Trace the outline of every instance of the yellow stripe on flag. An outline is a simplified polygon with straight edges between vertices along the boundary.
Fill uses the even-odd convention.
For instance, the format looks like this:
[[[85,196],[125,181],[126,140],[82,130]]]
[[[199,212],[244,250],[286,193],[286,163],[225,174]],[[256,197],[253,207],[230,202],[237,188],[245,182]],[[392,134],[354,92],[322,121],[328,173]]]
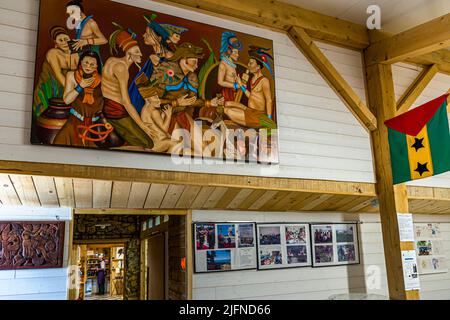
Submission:
[[[406,135],[407,142],[408,156],[410,168],[411,177],[413,180],[433,176],[433,165],[430,146],[427,128],[427,126],[425,126],[416,137]],[[425,171],[426,168],[429,171]]]

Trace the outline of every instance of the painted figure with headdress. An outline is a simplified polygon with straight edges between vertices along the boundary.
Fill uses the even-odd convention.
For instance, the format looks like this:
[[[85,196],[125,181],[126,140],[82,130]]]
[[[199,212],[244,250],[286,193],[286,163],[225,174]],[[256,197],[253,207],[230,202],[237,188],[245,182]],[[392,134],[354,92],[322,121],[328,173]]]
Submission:
[[[168,104],[174,108],[174,113],[169,131],[170,135],[175,129],[182,128],[190,132],[193,124],[192,116],[195,108],[200,108],[206,106],[212,106],[216,107],[220,104],[223,104],[223,100],[216,98],[209,100],[204,100],[198,97],[199,80],[197,73],[199,59],[203,59],[203,49],[187,42],[179,46],[172,57],[166,62],[158,66],[152,76],[150,83],[158,88],[160,98],[163,105]]]
[[[245,127],[259,129],[264,128],[269,130],[277,127],[273,120],[273,101],[270,80],[264,76],[262,71],[265,67],[273,76],[273,57],[268,53],[269,49],[254,46],[250,46],[250,50],[248,52],[250,59],[249,58],[248,68],[251,74],[251,79],[246,87],[239,78],[237,79],[239,87],[241,88],[248,99],[248,106],[245,106],[240,103],[231,101],[226,101],[224,112],[231,120]]]
[[[66,4],[66,12],[71,20],[69,24],[73,25],[76,32],[74,42],[72,46],[72,50],[81,54],[81,52],[87,50],[96,52],[100,58],[100,46],[108,43],[108,39],[104,36],[95,20],[93,19],[93,15],[86,15],[83,3],[83,0],[72,0]]]
[[[239,89],[238,78],[239,77],[236,70],[236,64],[239,58],[239,52],[242,48],[242,44],[237,37],[235,33],[228,31],[222,33],[220,54],[221,60],[219,66],[217,83],[222,87],[222,95],[226,101],[235,101],[236,95]]]
[[[156,13],[151,15],[144,15],[147,25],[143,38],[145,44],[152,47],[153,53],[146,62],[144,66],[133,80],[129,88],[129,95],[132,102],[139,114],[146,101],[139,92],[138,87],[141,83],[144,83],[150,79],[153,73],[154,67],[172,57],[176,49],[176,46],[180,40],[182,34],[189,30],[185,28],[168,24],[161,24],[155,21],[156,17]]]
[[[120,137],[125,140],[128,146],[141,147],[148,149],[153,149],[153,142],[151,138],[151,132],[142,121],[139,114],[131,102],[128,91],[129,69],[132,65],[141,63],[142,55],[141,51],[136,40],[136,34],[130,29],[126,30],[118,24],[113,23],[118,29],[111,34],[110,39],[111,57],[106,61],[102,75],[102,90],[105,102],[103,112],[107,120],[113,127]],[[113,57],[120,52],[124,55],[120,57]]]
[[[51,49],[47,52],[44,60],[39,78],[34,94],[33,116],[37,118],[40,114],[48,108],[50,99],[55,98],[62,98],[64,90],[67,72],[76,69],[78,65],[79,58],[78,54],[71,53],[68,42],[69,42],[70,38],[66,29],[60,26],[56,26],[50,29],[50,35],[53,40],[55,47]]]

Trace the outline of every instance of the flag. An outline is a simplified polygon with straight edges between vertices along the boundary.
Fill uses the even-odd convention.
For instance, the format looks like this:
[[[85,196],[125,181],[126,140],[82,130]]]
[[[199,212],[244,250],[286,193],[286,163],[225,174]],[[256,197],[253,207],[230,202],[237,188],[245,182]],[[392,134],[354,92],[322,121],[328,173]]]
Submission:
[[[385,122],[385,124],[388,128],[389,142],[394,184],[420,179],[443,173],[450,170],[450,135],[448,118],[447,113],[447,98],[449,93],[442,96]]]

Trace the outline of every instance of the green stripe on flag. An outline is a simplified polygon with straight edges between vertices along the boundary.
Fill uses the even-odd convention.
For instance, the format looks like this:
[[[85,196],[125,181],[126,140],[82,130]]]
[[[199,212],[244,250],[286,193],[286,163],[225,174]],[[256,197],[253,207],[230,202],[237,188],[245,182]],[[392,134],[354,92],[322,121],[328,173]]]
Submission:
[[[411,180],[410,170],[408,156],[407,144],[406,135],[397,131],[393,130],[389,128],[389,142],[394,184],[396,184],[407,181]]]
[[[433,162],[434,175],[438,174],[443,173],[450,170],[450,133],[448,120],[447,113],[447,102],[445,101],[442,106],[441,106],[427,125],[428,127],[428,132]]]

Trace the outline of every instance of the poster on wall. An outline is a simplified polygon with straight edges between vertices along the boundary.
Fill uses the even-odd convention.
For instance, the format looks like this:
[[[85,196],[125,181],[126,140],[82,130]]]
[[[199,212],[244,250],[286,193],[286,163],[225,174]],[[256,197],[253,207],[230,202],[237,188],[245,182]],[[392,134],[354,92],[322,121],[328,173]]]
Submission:
[[[278,163],[278,149],[273,41],[230,29],[202,23],[158,12],[151,3],[142,8],[106,0],[40,0],[40,9],[32,114],[31,144],[178,155],[223,159],[234,159],[251,162]],[[226,134],[227,130],[235,135]]]
[[[311,227],[312,251],[312,267],[342,265],[359,264],[359,253],[357,227],[357,223],[341,223],[337,224],[330,223],[326,224],[312,224]]]
[[[257,224],[258,246],[258,269],[262,270],[267,269],[288,268],[310,266],[311,262],[309,228],[308,224],[288,223],[277,223],[273,224]]]
[[[256,253],[255,230],[255,224],[244,222],[236,223],[232,222],[220,223],[209,222],[205,223],[198,222],[193,224],[195,264],[195,273],[255,269],[256,267]]]
[[[420,290],[420,282],[419,278],[417,262],[416,255],[414,250],[408,250],[406,251],[402,251],[402,264],[404,276],[404,280],[405,290],[409,291],[410,290]]]
[[[31,221],[29,222],[0,222],[0,270],[27,269],[60,268],[63,266],[64,241],[65,222],[45,222]]]
[[[444,246],[444,242],[442,236],[439,223],[417,223],[414,225],[415,235],[415,246],[420,275],[421,274],[444,273],[448,272],[448,270]]]

